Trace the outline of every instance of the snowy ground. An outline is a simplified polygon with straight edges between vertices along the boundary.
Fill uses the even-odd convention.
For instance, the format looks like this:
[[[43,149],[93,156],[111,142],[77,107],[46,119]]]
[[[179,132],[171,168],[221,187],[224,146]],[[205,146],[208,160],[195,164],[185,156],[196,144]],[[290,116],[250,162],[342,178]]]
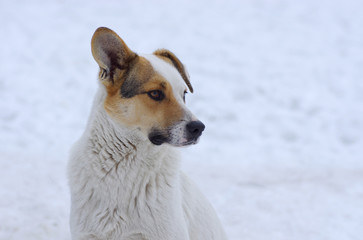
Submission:
[[[0,46],[0,240],[38,239],[70,239],[68,225],[69,199],[66,172],[68,150],[84,129],[96,87],[97,66],[91,55],[90,40],[95,28],[104,25],[115,30],[134,51],[141,53],[149,53],[158,48],[164,47],[174,51],[188,68],[196,94],[186,96],[188,105],[207,126],[200,144],[182,150],[184,154],[183,168],[199,185],[215,207],[231,239],[276,240],[345,240],[362,239],[363,231],[363,1],[318,0],[290,1],[285,0],[201,1],[43,1],[0,1],[1,38]]]

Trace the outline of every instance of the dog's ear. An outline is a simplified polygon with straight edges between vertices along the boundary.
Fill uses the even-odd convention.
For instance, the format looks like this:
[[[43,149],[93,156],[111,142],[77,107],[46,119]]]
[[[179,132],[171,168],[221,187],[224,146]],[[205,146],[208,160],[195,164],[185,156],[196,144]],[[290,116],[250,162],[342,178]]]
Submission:
[[[99,27],[95,32],[92,38],[91,42],[92,54],[94,58],[98,64],[100,68],[100,80],[107,80],[113,82],[113,75],[116,68],[123,70],[127,68],[130,61],[137,56],[134,52],[132,52],[120,37],[113,31],[105,27]]]
[[[184,66],[178,58],[170,51],[166,49],[159,49],[154,52],[154,55],[162,57],[171,62],[178,71],[184,80],[188,87],[191,93],[193,93],[193,88],[190,82],[188,73],[187,72]]]

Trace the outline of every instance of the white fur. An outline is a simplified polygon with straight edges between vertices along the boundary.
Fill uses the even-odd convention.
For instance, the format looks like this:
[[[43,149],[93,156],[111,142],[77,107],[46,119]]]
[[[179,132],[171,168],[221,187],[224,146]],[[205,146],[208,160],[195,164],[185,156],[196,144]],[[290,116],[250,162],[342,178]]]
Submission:
[[[196,187],[179,169],[179,157],[174,148],[166,144],[159,146],[154,145],[137,129],[132,130],[114,123],[105,111],[103,104],[106,94],[104,87],[100,85],[86,130],[80,139],[72,148],[69,166],[69,182],[71,190],[71,220],[70,220],[72,239],[77,240],[95,239],[100,240],[140,239],[157,240],[165,240],[226,239],[224,232],[212,207]],[[164,68],[156,70],[168,74]],[[173,87],[177,86],[179,92],[179,83],[172,83]]]

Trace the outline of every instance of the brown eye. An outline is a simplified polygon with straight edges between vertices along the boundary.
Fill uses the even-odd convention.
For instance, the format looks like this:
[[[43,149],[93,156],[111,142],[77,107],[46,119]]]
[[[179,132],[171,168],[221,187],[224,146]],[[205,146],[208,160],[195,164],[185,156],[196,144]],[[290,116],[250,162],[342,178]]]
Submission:
[[[147,92],[148,96],[152,99],[156,101],[160,101],[164,99],[165,96],[163,92],[159,90],[154,90]]]

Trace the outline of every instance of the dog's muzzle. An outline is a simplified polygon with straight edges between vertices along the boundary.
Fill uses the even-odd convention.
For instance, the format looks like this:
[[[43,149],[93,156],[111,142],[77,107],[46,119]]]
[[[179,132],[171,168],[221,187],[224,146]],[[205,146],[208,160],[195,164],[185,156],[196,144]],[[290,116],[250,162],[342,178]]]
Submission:
[[[181,128],[176,126],[166,131],[159,130],[154,128],[150,133],[148,137],[151,142],[156,145],[160,145],[164,143],[168,143],[175,146],[184,146],[197,143],[198,140],[205,128],[205,125],[200,121],[191,121],[185,125]]]

